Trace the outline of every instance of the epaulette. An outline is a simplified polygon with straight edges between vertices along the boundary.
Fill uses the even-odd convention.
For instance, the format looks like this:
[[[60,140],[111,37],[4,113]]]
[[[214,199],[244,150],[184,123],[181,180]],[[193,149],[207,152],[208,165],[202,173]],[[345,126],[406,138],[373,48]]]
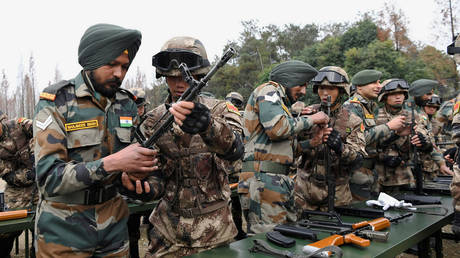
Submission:
[[[19,124],[26,120],[28,118],[22,117],[21,117],[17,119],[17,123]]]
[[[231,112],[232,112],[240,116],[241,116],[241,115],[238,109],[231,103],[227,101],[226,102],[226,106],[228,111]]]
[[[56,93],[62,88],[70,84],[72,82],[65,80],[63,80],[55,84],[49,86],[44,89],[43,92],[40,93],[40,99],[51,100],[49,101],[54,101],[56,97]]]
[[[122,88],[120,88],[119,91],[125,93],[134,101],[136,101],[137,98],[133,93],[126,89]]]
[[[355,97],[349,100],[350,103],[355,103],[360,104],[360,100],[359,102],[358,98]]]

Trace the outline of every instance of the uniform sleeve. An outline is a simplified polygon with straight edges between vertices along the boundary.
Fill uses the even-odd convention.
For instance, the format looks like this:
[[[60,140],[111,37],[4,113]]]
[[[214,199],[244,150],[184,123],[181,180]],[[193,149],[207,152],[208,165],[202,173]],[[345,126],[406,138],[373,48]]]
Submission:
[[[354,114],[350,113],[348,120],[346,130],[350,131],[344,142],[344,146],[341,157],[341,160],[347,162],[345,163],[350,163],[356,160],[359,154],[363,157],[367,156],[365,149],[366,141],[363,128],[361,119]],[[339,118],[342,119],[344,118]]]
[[[109,175],[102,167],[102,159],[89,162],[77,162],[69,159],[67,147],[67,141],[64,126],[64,119],[54,102],[44,100],[40,100],[36,107],[33,125],[33,129],[35,141],[34,152],[38,186],[40,192],[46,196],[52,196],[63,195],[84,189],[101,180]],[[60,106],[61,112],[64,107]]]
[[[258,106],[259,114],[259,118],[265,132],[272,141],[277,141],[284,140],[297,134],[303,130],[309,130],[313,125],[313,121],[309,118],[305,116],[302,116],[294,118],[288,114],[288,110],[283,101],[277,89],[272,85],[268,85],[262,89],[256,97],[256,105]]]
[[[452,127],[452,140],[458,147],[460,144],[460,111],[453,116]]]
[[[242,141],[242,122],[241,117],[238,112],[232,109],[234,107],[230,104],[229,106],[224,100],[214,107],[211,111],[211,121],[208,129],[204,132],[200,134],[203,140],[206,144],[210,151],[219,154],[224,155],[230,152],[234,146],[235,141]]]

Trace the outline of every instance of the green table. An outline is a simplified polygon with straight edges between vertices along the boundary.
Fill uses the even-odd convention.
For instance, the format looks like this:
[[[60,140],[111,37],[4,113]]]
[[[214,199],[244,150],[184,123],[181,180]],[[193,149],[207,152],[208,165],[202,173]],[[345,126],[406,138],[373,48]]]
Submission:
[[[390,234],[388,242],[383,242],[371,241],[371,245],[365,248],[361,248],[350,244],[342,245],[341,247],[343,251],[344,257],[393,257],[401,253],[411,247],[419,243],[419,249],[421,256],[427,255],[427,250],[428,246],[427,239],[431,236],[437,236],[438,251],[437,256],[442,256],[442,243],[440,237],[441,228],[451,222],[453,216],[452,197],[441,196],[442,205],[448,209],[448,213],[444,216],[415,213],[413,216],[403,219],[397,224],[392,224],[388,230]],[[258,234],[253,237],[231,243],[230,246],[220,247],[190,256],[192,257],[217,257],[221,258],[230,257],[267,257],[265,254],[255,254],[251,253],[247,250],[253,246],[252,239],[262,239],[266,240],[265,234]],[[271,246],[280,250],[288,250],[302,255],[302,246],[313,242],[309,240],[296,239],[296,246],[288,249],[280,247],[270,243]],[[357,222],[369,219],[342,216],[344,222]],[[394,217],[406,212],[402,211],[387,211],[384,216]],[[319,233],[317,238],[322,239],[330,235],[327,233]],[[439,213],[441,209],[426,209],[426,211]]]
[[[0,233],[6,233],[26,230],[25,239],[25,257],[29,257],[29,248],[27,248],[29,245],[28,229],[34,234],[34,215],[30,215],[26,218],[24,218],[4,221],[0,221]],[[128,203],[128,208],[129,206],[130,213],[135,213],[144,211],[151,210],[156,207],[157,201],[145,203],[140,204],[132,203]]]

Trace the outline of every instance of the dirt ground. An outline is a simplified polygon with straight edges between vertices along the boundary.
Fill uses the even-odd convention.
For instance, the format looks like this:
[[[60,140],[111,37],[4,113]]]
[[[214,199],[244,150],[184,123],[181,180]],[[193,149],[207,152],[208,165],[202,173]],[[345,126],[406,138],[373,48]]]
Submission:
[[[460,257],[460,243],[454,243],[456,241],[443,239],[443,251],[444,257],[449,258],[453,258]],[[140,257],[144,257],[146,251],[148,247],[148,242],[146,233],[147,225],[141,225],[141,238],[139,242],[139,249]],[[24,234],[20,236],[20,245],[19,243],[20,248],[19,252],[16,256],[14,247],[11,256],[15,258],[25,257],[24,248]],[[416,255],[406,254],[404,253],[397,256],[397,258],[413,258],[417,257]],[[449,225],[443,228],[443,232],[451,232]],[[431,251],[431,257],[435,257],[434,250]],[[28,237],[31,239],[31,236]]]

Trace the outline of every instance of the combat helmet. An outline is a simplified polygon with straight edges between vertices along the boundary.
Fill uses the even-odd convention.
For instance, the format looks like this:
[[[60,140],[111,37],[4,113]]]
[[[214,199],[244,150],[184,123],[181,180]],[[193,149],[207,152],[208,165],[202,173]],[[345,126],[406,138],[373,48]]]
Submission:
[[[408,99],[409,91],[409,85],[405,80],[401,79],[400,79],[395,78],[386,80],[382,83],[382,87],[378,97],[378,101],[381,102],[385,101],[385,97],[390,94],[401,92],[404,94],[406,100]]]
[[[442,101],[440,97],[438,95],[434,94],[433,94],[430,99],[426,101],[424,105],[427,106],[434,107],[438,109],[440,108]]]
[[[184,63],[186,64],[193,75],[204,75],[208,73],[210,69],[210,65],[204,45],[197,39],[190,37],[174,37],[166,42],[162,47],[160,52],[156,54],[152,57],[152,64],[156,69],[156,78],[160,78],[162,76],[180,76],[181,72],[178,68],[179,64]]]
[[[335,66],[327,66],[320,69],[317,75],[312,79],[313,85],[313,93],[317,93],[319,85],[324,85],[337,87],[344,90],[348,94],[350,94],[349,90],[350,87],[348,74],[341,67]]]
[[[236,92],[231,92],[226,95],[225,99],[230,102],[236,107],[239,109],[242,109],[244,101],[244,99],[242,95],[240,93]]]
[[[141,88],[135,88],[130,91],[136,96],[135,104],[136,102],[137,107],[139,107],[143,105],[147,105],[150,104],[146,99],[146,95],[144,90]]]

